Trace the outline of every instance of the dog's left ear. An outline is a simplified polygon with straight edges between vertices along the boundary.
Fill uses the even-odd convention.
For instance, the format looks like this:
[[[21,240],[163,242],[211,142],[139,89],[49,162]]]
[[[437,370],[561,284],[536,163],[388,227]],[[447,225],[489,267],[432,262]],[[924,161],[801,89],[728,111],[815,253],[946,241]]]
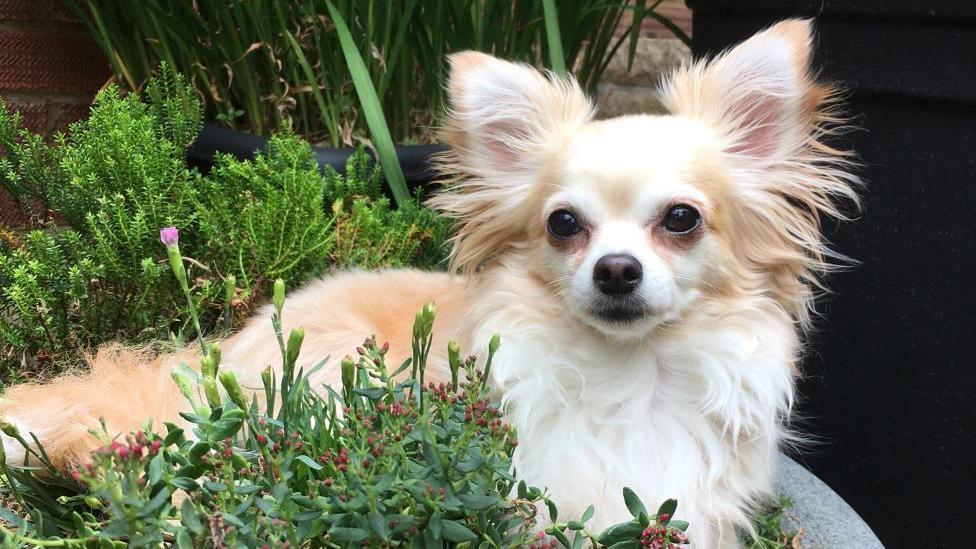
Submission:
[[[809,326],[814,287],[821,287],[820,276],[831,269],[833,261],[847,259],[828,248],[819,225],[824,217],[847,219],[841,204],[857,205],[859,184],[850,155],[823,142],[823,138],[835,132],[844,122],[837,112],[835,88],[817,83],[811,70],[812,28],[810,20],[788,20],[775,25],[713,59],[701,61],[677,71],[662,87],[662,100],[673,114],[699,121],[716,132],[720,148],[727,154],[734,171],[734,191],[738,199],[727,205],[735,237],[731,241],[734,253],[748,273],[737,278],[752,285],[745,290],[771,293],[804,327]]]
[[[661,99],[672,113],[698,119],[723,133],[726,140],[726,149],[762,163],[779,161],[804,145],[818,107],[829,92],[815,83],[809,67],[812,47],[812,28],[809,20],[788,20],[775,25],[710,61],[698,63],[677,72],[665,83]]]
[[[450,104],[443,134],[451,149],[437,161],[441,171],[457,180],[431,199],[429,205],[457,221],[451,259],[452,268],[471,273],[490,257],[518,244],[525,236],[525,222],[532,214],[534,192],[538,187],[540,171],[550,154],[569,134],[592,117],[591,103],[573,79],[542,73],[525,64],[507,62],[483,53],[469,51],[450,55],[450,75],[447,87]]]

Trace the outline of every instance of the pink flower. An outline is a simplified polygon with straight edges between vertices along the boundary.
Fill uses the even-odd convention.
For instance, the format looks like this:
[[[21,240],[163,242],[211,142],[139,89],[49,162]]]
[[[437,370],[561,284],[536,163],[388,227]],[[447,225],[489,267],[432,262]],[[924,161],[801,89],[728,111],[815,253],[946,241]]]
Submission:
[[[160,230],[160,239],[162,243],[168,247],[172,247],[178,245],[179,235],[179,230],[175,227],[167,227]]]

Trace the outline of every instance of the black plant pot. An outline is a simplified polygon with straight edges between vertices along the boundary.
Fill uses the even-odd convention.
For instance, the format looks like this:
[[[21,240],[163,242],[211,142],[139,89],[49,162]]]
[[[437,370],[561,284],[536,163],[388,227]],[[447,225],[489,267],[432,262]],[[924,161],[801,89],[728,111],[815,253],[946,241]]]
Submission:
[[[970,506],[976,482],[972,457],[976,440],[976,274],[976,83],[976,2],[925,0],[740,0],[688,0],[693,9],[694,55],[715,54],[781,18],[815,16],[819,40],[816,60],[825,78],[839,82],[850,89],[849,110],[862,130],[848,135],[844,144],[857,151],[864,165],[862,176],[868,181],[862,218],[831,233],[836,247],[862,263],[828,281],[835,292],[821,307],[825,314],[804,364],[807,379],[801,384],[803,429],[825,442],[804,454],[803,460],[861,514],[888,547],[907,547],[913,539],[926,546],[960,547],[971,543]]]
[[[255,153],[266,149],[269,139],[235,130],[212,125],[205,125],[187,153],[190,164],[205,172],[213,166],[216,153],[230,154],[241,159],[252,158]],[[425,193],[432,189],[437,174],[432,170],[431,156],[447,148],[440,145],[402,145],[395,148],[408,185],[412,189],[421,188]],[[315,147],[313,151],[319,164],[323,168],[328,165],[343,174],[347,159],[357,150],[353,148],[337,148]]]

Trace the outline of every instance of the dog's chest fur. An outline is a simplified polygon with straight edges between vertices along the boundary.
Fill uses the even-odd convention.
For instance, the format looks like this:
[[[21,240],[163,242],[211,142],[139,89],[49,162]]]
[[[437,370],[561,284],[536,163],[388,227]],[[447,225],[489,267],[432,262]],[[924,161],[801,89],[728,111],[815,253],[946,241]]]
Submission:
[[[595,505],[594,531],[629,518],[621,493],[624,486],[634,489],[652,512],[665,498],[679,499],[678,517],[692,522],[691,532],[695,547],[735,545],[734,527],[747,525],[750,508],[772,490],[776,450],[783,435],[782,420],[791,404],[796,337],[786,314],[766,299],[732,302],[721,308],[689,312],[683,325],[663,330],[638,344],[616,342],[586,328],[569,316],[556,314],[542,290],[526,295],[525,285],[499,283],[482,286],[471,318],[481,319],[471,333],[474,342],[486,342],[492,333],[501,333],[503,343],[491,369],[491,378],[520,437],[514,463],[519,477],[536,486],[548,487],[564,519],[577,518],[589,504]]]

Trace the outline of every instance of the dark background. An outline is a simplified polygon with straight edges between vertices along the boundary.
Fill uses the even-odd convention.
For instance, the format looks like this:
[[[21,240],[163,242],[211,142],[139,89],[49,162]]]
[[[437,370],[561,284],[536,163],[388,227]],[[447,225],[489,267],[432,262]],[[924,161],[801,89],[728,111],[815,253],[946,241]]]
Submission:
[[[819,43],[815,60],[825,79],[841,82],[849,91],[848,110],[861,130],[847,135],[845,143],[858,152],[868,184],[859,221],[827,229],[836,248],[862,263],[828,279],[834,294],[819,303],[824,314],[803,365],[806,377],[801,385],[803,429],[824,440],[798,458],[847,500],[889,547],[972,546],[976,404],[974,364],[976,353],[976,62],[976,2],[742,0],[735,2],[688,0],[694,11],[695,56],[719,52],[775,21],[791,16],[815,16]]]

